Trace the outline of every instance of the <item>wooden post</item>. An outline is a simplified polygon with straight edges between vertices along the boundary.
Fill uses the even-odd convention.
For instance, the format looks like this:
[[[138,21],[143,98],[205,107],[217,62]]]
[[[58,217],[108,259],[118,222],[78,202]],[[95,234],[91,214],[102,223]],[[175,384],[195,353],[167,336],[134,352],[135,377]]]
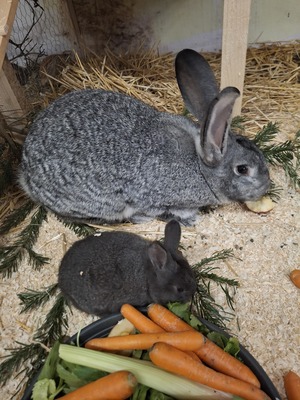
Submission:
[[[251,0],[224,0],[223,25],[221,72],[221,88],[228,86],[235,86],[240,90],[241,95],[237,100],[233,112],[233,116],[240,115],[241,111],[244,82],[246,59],[246,55],[248,43],[248,33],[250,14]]]
[[[6,50],[13,24],[18,4],[18,0],[1,0],[0,3],[0,111],[11,129],[17,128],[18,130],[24,128],[25,122],[23,119],[26,108],[26,104],[23,89],[17,80],[16,76],[9,62],[5,58]]]
[[[14,20],[18,4],[18,0],[1,0],[0,3],[0,70],[2,67],[2,65],[6,52],[7,45],[9,40]]]
[[[72,0],[62,0],[62,7],[63,5],[65,23],[69,28],[69,34],[73,44],[73,49],[80,55],[82,55],[83,51],[84,43],[80,30],[73,4]]]
[[[18,130],[22,129],[26,123],[24,119],[24,115],[29,107],[27,106],[25,97],[24,90],[18,81],[15,72],[12,67],[10,63],[7,59],[4,59],[2,67],[0,71],[0,110],[7,123],[13,131],[15,127]]]

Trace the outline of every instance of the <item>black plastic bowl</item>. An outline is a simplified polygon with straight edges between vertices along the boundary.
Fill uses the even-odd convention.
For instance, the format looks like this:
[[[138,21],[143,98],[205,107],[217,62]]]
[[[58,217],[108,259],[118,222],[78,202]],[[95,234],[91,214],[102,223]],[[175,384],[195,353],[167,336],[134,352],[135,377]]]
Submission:
[[[82,329],[78,338],[78,334],[73,335],[70,339],[69,342],[79,343],[81,347],[89,340],[98,337],[106,337],[110,331],[123,317],[120,312],[96,321]],[[240,351],[239,355],[245,364],[249,367],[259,380],[261,385],[261,389],[273,400],[282,400],[276,388],[264,370],[250,353],[240,344]],[[38,378],[38,374],[27,387],[21,400],[31,400],[32,389],[34,384]],[[211,323],[200,318],[201,322],[207,326],[211,330],[216,331],[228,336],[223,330]],[[141,309],[141,311],[145,313],[147,309]]]

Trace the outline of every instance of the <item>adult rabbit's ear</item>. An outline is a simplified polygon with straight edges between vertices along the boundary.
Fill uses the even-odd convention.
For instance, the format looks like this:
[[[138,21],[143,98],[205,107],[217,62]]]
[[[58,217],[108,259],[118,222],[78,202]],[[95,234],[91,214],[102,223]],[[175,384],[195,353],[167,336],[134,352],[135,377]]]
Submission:
[[[161,270],[165,268],[167,264],[167,253],[165,249],[157,242],[154,242],[149,245],[148,250],[148,254],[151,262],[154,268],[158,270]]]
[[[207,114],[210,105],[214,98],[218,95],[219,91],[218,85],[212,70],[205,58],[195,51],[190,49],[184,49],[177,54],[175,61],[175,69],[177,82],[186,107],[200,122]]]
[[[175,253],[178,248],[180,242],[181,234],[181,228],[179,222],[175,220],[171,220],[166,224],[165,229],[164,245],[166,249],[170,251],[171,253]]]
[[[221,91],[218,97],[211,102],[206,118],[202,126],[200,134],[200,148],[197,149],[204,163],[210,166],[216,166],[220,164],[226,151],[227,146],[228,130],[229,132],[232,111],[235,101],[240,94],[239,90],[234,87],[227,87]]]
[[[209,64],[200,54],[193,50],[185,49],[178,53],[175,62],[176,77],[184,101],[187,108],[199,121],[201,125],[200,139],[196,144],[197,151],[205,164],[212,167],[219,165],[226,151],[228,132],[230,125],[230,120],[233,106],[236,99],[240,94],[237,88],[232,87],[228,87],[224,89],[219,93],[218,85],[213,72]]]

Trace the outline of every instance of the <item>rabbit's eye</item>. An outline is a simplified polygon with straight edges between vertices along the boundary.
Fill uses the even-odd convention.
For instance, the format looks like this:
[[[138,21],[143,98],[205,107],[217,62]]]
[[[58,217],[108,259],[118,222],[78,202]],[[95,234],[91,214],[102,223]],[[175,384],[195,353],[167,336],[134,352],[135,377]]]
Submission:
[[[244,176],[249,174],[249,169],[247,165],[243,164],[244,165],[239,165],[235,167],[235,170],[234,168],[236,174],[239,175],[244,175]]]
[[[181,293],[185,290],[181,287],[177,287],[177,291],[180,293]]]

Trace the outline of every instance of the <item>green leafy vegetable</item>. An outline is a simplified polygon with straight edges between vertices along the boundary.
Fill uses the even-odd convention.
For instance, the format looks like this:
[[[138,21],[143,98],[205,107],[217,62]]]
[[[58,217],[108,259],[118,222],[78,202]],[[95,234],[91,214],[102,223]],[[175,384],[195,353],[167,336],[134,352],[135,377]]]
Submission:
[[[190,310],[189,303],[179,303],[176,302],[168,304],[168,308],[176,315],[182,319],[194,328],[201,332],[206,336],[212,341],[225,351],[236,357],[240,351],[239,342],[237,338],[227,336],[222,333],[215,331],[210,331]]]
[[[53,400],[58,393],[55,382],[53,379],[48,379],[44,378],[46,379],[39,380],[34,386],[32,393],[32,400]]]
[[[230,337],[227,342],[226,346],[224,347],[224,351],[228,352],[229,354],[233,355],[233,356],[238,358],[238,355],[240,351],[240,347],[238,339],[234,337]]]
[[[59,355],[58,356],[59,342],[58,340],[53,346],[47,357],[38,379],[38,380],[49,379],[54,379],[56,376],[56,372]]]

